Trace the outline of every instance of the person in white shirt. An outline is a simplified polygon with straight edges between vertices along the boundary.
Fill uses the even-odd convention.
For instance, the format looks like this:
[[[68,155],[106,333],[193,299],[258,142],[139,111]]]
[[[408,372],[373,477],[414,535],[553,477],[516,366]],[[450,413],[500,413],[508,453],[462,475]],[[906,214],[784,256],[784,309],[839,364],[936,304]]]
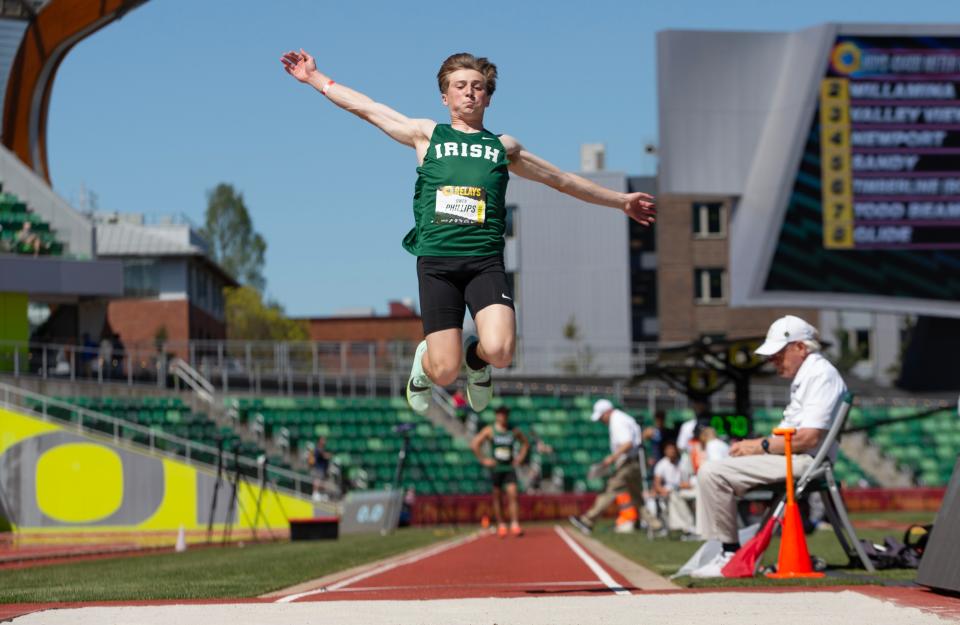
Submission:
[[[614,467],[614,472],[607,481],[605,491],[597,497],[592,507],[583,516],[570,516],[569,521],[583,533],[590,533],[596,520],[615,499],[618,493],[627,490],[641,514],[645,514],[643,491],[643,477],[640,463],[642,436],[640,427],[634,418],[623,411],[617,410],[609,400],[601,399],[594,403],[591,421],[601,421],[609,427],[610,454],[602,460],[603,467]],[[660,522],[654,518],[647,518],[653,529],[660,529]]]
[[[709,426],[703,428],[700,432],[699,439],[704,451],[703,463],[726,458],[730,456],[730,445],[718,437],[715,429]]]
[[[666,503],[667,519],[667,529],[672,530],[678,530],[687,535],[694,533],[694,518],[691,505],[695,497],[695,492],[689,474],[685,472],[681,466],[679,452],[675,443],[669,441],[664,444],[664,457],[654,466],[654,482],[653,491]]]
[[[846,387],[837,369],[822,356],[816,328],[797,317],[788,315],[777,320],[770,327],[764,343],[756,350],[757,354],[768,357],[781,377],[791,379],[790,400],[779,427],[795,428],[796,432],[792,439],[792,460],[794,475],[801,475],[810,465],[832,423],[833,408],[846,392]],[[768,436],[740,441],[731,445],[729,458],[706,463],[698,472],[697,531],[705,540],[720,540],[724,548],[715,559],[692,573],[693,577],[720,577],[725,566],[739,547],[737,532],[736,499],[752,487],[785,480],[786,474],[783,437]]]

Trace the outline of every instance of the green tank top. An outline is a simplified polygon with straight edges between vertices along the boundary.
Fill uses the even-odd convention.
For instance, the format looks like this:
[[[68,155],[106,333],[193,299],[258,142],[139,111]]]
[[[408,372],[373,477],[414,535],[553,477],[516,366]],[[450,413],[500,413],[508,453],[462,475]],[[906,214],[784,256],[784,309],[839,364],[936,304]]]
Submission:
[[[504,246],[506,189],[509,177],[506,150],[498,137],[486,130],[474,133],[462,132],[447,124],[437,124],[422,164],[418,166],[413,205],[415,226],[404,238],[402,246],[414,256],[487,256],[502,253]]]
[[[500,432],[495,425],[493,426],[492,447],[493,457],[496,462],[495,471],[508,471],[513,469],[514,450],[514,446],[516,439],[513,429]]]

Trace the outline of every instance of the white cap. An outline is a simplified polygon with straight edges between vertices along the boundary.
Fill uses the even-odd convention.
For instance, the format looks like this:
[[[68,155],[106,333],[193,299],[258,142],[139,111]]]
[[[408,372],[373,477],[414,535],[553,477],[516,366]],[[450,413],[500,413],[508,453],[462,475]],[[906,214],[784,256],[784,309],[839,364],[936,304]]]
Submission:
[[[777,353],[790,343],[805,340],[818,340],[818,330],[799,317],[788,315],[773,322],[768,331],[765,342],[754,353],[764,356],[771,356]]]
[[[600,399],[595,402],[591,416],[591,420],[595,422],[600,420],[601,416],[606,412],[614,408],[613,403],[606,399]]]

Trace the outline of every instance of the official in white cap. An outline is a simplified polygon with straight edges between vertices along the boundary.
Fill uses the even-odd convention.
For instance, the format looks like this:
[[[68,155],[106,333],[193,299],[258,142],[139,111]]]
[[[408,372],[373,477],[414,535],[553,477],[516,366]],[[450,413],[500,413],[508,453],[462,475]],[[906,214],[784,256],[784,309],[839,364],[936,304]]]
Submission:
[[[619,492],[628,491],[639,510],[645,511],[643,503],[643,475],[641,465],[641,455],[642,434],[640,426],[632,416],[615,408],[609,400],[601,399],[595,402],[591,416],[593,422],[601,421],[608,426],[611,453],[602,460],[602,467],[614,467],[614,472],[607,481],[605,491],[598,496],[593,505],[584,515],[570,517],[570,522],[582,532],[590,533],[596,520],[616,498]],[[653,517],[647,520],[652,524],[654,529],[660,529],[660,522]]]
[[[756,350],[757,354],[768,358],[780,376],[791,380],[789,402],[778,427],[795,428],[796,432],[792,439],[793,473],[799,476],[809,467],[832,423],[834,407],[847,390],[838,370],[822,355],[817,329],[799,317],[788,315],[777,320],[770,326],[764,343]],[[714,560],[692,573],[692,577],[720,577],[725,566],[739,547],[737,528],[736,499],[753,487],[785,480],[784,442],[782,437],[767,436],[735,442],[730,449],[731,457],[704,464],[698,473],[697,531],[705,539],[722,541],[723,549]]]

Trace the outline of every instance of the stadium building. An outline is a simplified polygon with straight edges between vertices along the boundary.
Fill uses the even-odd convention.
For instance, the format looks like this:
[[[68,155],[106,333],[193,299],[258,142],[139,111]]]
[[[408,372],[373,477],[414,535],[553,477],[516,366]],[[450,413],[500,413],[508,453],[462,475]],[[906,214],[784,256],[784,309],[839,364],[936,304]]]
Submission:
[[[819,323],[824,339],[836,343],[845,337],[849,348],[865,356],[855,371],[887,383],[900,355],[904,315],[960,316],[960,291],[950,276],[960,260],[960,237],[950,218],[959,164],[951,154],[953,135],[941,118],[956,112],[956,90],[947,64],[954,62],[955,28],[936,26],[826,24],[794,33],[667,31],[658,34],[658,87],[660,126],[659,198],[663,220],[694,218],[693,231],[728,239],[711,258],[678,254],[677,281],[692,275],[699,298],[718,295],[719,308],[705,312],[691,325],[673,313],[679,303],[661,299],[661,340],[673,339],[669,323],[677,319],[677,339],[685,332],[735,332],[739,323],[755,318],[754,331],[763,328],[757,307],[775,307],[777,312],[820,309]],[[666,272],[668,248],[661,238],[661,268]],[[672,291],[661,278],[661,296],[670,298]],[[670,234],[661,220],[661,237]]]
[[[631,344],[656,338],[655,291],[655,262],[652,233],[646,228],[629,226],[622,214],[588,204],[536,183],[515,176],[508,187],[506,267],[515,292],[518,332],[517,365],[536,375],[589,374],[607,376],[628,376],[637,370],[636,351]],[[619,191],[638,190],[653,193],[653,179],[602,170],[602,152],[599,158],[585,158],[583,175],[600,185]]]

